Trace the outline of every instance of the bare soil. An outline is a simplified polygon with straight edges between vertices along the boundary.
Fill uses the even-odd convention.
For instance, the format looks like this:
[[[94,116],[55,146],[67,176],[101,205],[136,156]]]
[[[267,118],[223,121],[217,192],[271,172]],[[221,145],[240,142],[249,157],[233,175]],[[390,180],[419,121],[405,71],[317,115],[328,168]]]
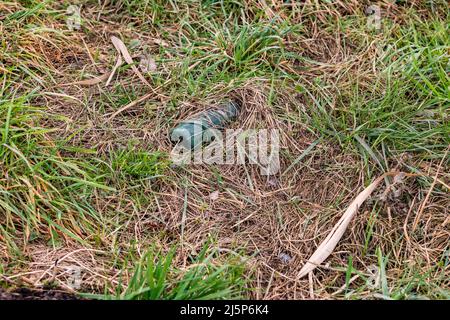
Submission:
[[[25,288],[19,288],[12,290],[7,290],[0,288],[0,300],[85,300],[74,294],[73,294],[58,290],[40,290]]]

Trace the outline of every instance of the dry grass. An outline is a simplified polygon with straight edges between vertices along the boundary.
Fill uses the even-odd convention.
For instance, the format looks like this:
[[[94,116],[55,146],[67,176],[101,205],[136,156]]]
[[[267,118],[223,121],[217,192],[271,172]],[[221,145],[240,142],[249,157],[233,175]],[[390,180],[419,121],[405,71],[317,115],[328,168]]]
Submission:
[[[26,76],[17,68],[4,78],[9,92],[24,93],[39,87],[37,94],[29,99],[30,104],[45,107],[47,114],[58,115],[44,121],[43,126],[57,130],[48,134],[50,140],[67,142],[72,149],[61,151],[82,159],[99,158],[109,167],[116,151],[125,149],[170,152],[169,129],[178,121],[230,96],[240,97],[244,106],[242,116],[232,126],[236,128],[277,128],[281,134],[281,175],[262,176],[257,166],[201,165],[185,167],[168,166],[160,178],[131,181],[117,172],[107,177],[106,182],[118,191],[107,193],[94,191],[89,200],[102,222],[96,234],[79,233],[87,243],[81,244],[67,238],[53,247],[46,244],[49,234],[35,241],[23,241],[20,231],[15,235],[22,255],[12,254],[1,239],[3,279],[9,284],[39,286],[51,283],[67,290],[68,268],[75,265],[82,268],[83,291],[102,292],[106,285],[118,285],[119,274],[129,279],[128,271],[120,272],[129,256],[141,256],[151,244],[167,249],[174,243],[180,243],[174,263],[185,269],[190,256],[198,253],[208,239],[213,238],[220,251],[238,253],[248,257],[247,268],[253,290],[249,297],[260,299],[295,299],[376,298],[385,293],[381,285],[367,286],[368,277],[389,285],[390,296],[400,298],[415,294],[420,297],[448,297],[450,220],[448,195],[449,175],[447,153],[425,158],[412,152],[393,152],[383,160],[390,169],[421,174],[404,180],[400,187],[383,194],[391,180],[360,209],[332,255],[308,278],[297,279],[299,270],[332,228],[353,198],[381,172],[375,161],[349,142],[335,123],[315,111],[319,104],[329,116],[342,111],[345,103],[351,104],[355,89],[375,96],[382,89],[383,57],[386,53],[380,43],[388,36],[359,29],[335,28],[354,15],[358,25],[364,26],[364,3],[352,1],[323,5],[311,0],[304,8],[283,6],[281,1],[244,2],[242,21],[254,23],[261,11],[266,15],[261,21],[284,20],[301,29],[282,38],[283,49],[292,55],[273,56],[267,52],[241,66],[235,81],[216,81],[213,74],[204,77],[201,69],[214,70],[213,63],[227,55],[216,41],[199,34],[198,41],[181,19],[170,22],[173,13],[157,11],[148,23],[140,16],[130,16],[123,5],[116,8],[105,1],[100,5],[90,2],[83,5],[83,30],[69,33],[62,18],[43,13],[33,18],[43,29],[37,33],[24,28],[24,23],[1,24],[0,29],[7,47],[0,57],[0,70],[19,63],[34,75]],[[108,88],[103,82],[89,86],[73,84],[78,81],[107,74],[114,65],[117,54],[110,40],[112,35],[141,42],[129,52],[135,57],[148,52],[156,59],[158,68],[154,75],[145,75],[153,89],[144,86],[130,68],[120,67]],[[381,3],[385,19],[390,20],[393,35],[414,15],[430,19],[431,11],[416,0],[406,7]],[[188,52],[189,42],[198,42],[194,46],[202,58],[196,61]],[[194,11],[185,22],[194,26],[196,18],[203,23],[202,13]],[[17,3],[0,4],[7,13],[15,12],[22,6]],[[386,269],[386,277],[373,276],[374,265],[377,270]],[[296,166],[291,164],[314,143]],[[63,13],[63,3],[57,3],[52,6]],[[180,4],[176,11],[185,13],[185,4]],[[66,31],[53,33],[43,27]],[[226,68],[229,62],[217,65]]]

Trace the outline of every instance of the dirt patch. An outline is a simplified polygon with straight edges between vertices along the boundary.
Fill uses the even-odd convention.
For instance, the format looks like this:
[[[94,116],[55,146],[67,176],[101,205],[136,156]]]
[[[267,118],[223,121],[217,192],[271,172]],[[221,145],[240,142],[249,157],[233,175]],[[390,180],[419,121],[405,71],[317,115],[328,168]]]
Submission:
[[[69,293],[61,291],[55,290],[37,290],[26,288],[20,288],[8,291],[0,288],[0,300],[84,300],[84,299],[76,295]]]

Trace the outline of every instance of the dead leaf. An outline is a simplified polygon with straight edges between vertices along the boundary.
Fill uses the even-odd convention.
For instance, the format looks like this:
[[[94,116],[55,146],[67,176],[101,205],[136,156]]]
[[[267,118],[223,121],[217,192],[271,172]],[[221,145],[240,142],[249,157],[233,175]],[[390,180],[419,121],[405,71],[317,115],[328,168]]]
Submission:
[[[61,86],[77,85],[88,86],[94,85],[100,83],[104,81],[109,78],[110,73],[108,71],[107,73],[95,78],[78,81],[73,82],[64,84],[61,84]]]
[[[133,60],[126,47],[122,41],[118,38],[112,35],[111,40],[112,42],[117,51],[121,54],[126,62],[126,63],[130,64],[133,71],[139,78],[143,83],[150,87],[151,87],[150,83],[145,79],[134,64]]]
[[[116,63],[112,70],[106,83],[105,86],[108,86],[112,79],[114,75],[117,70],[122,64],[122,61],[123,63],[120,53],[117,59]]]
[[[302,268],[299,273],[298,278],[301,278],[308,274],[324,261],[332,252],[343,235],[352,219],[357,212],[359,208],[371,194],[385,177],[388,176],[402,174],[397,172],[389,172],[384,174],[376,179],[356,197],[354,201],[349,206],[341,218],[331,231]]]

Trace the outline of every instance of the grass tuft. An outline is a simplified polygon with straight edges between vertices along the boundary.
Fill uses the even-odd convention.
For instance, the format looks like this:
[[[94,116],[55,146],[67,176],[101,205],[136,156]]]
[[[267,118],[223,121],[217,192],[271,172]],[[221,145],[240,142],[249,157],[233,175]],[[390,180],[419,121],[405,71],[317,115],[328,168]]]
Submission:
[[[242,298],[246,285],[246,280],[243,276],[243,263],[235,260],[223,263],[217,263],[218,252],[211,250],[207,243],[185,269],[179,269],[173,265],[176,248],[174,247],[166,253],[151,248],[136,265],[130,279],[125,287],[117,286],[113,295],[107,294],[102,296],[94,295],[87,296],[100,299],[143,300],[195,300],[218,299],[233,299]]]

